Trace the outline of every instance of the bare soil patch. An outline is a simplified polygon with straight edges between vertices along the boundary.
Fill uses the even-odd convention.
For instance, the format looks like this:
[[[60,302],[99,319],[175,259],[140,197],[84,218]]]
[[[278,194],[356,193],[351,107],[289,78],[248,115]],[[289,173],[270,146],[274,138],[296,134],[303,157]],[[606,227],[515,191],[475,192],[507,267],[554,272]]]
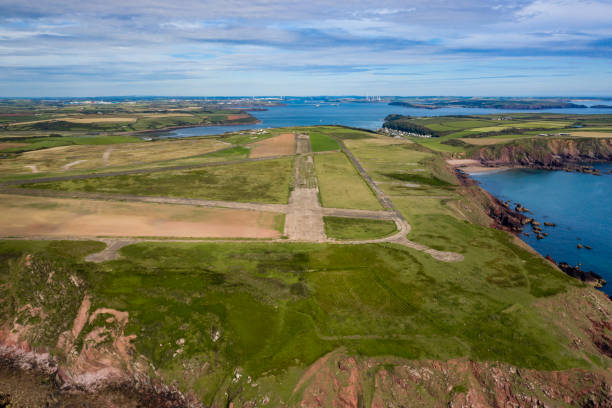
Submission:
[[[491,145],[503,143],[514,140],[516,140],[516,138],[461,138],[460,140],[466,143],[473,145],[481,146],[486,145]]]
[[[468,173],[476,173],[493,172],[506,170],[510,167],[501,166],[497,167],[491,167],[483,166],[478,160],[470,159],[452,159],[445,161],[451,166],[459,168],[464,171]]]
[[[465,166],[470,165],[478,165],[481,163],[477,160],[471,159],[449,159],[451,160],[447,160],[447,163],[452,166],[457,167]]]
[[[244,119],[249,117],[249,115],[245,114],[231,114],[227,115],[227,120],[235,120]]]
[[[278,218],[282,215],[267,212],[216,208],[193,207],[181,205],[113,202],[98,200],[76,199],[61,199],[0,194],[0,234],[6,236],[128,236],[215,238],[280,238]]]
[[[18,147],[26,145],[25,143],[21,143],[5,142],[0,142],[0,150],[9,149],[9,148]]]
[[[268,157],[275,156],[290,155],[294,154],[295,144],[295,134],[291,133],[287,133],[277,136],[259,141],[250,145],[251,149],[250,158]]]
[[[71,162],[67,164],[62,167],[63,170],[68,170],[73,167],[79,164],[88,161],[86,160],[78,160]]]
[[[24,167],[30,169],[32,173],[38,173],[40,172],[37,167],[36,165],[24,165]]]

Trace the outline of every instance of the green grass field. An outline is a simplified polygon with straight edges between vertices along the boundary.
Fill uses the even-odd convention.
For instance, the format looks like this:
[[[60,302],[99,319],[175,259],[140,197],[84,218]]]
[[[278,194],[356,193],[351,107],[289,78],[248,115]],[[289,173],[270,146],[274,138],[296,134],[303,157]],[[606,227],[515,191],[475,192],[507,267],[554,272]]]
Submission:
[[[310,137],[311,149],[314,152],[318,152],[334,150],[339,150],[340,147],[337,141],[326,135],[322,133],[314,132],[309,132]]]
[[[221,165],[194,170],[176,171],[163,171],[145,174],[116,176],[47,183],[30,184],[28,187],[71,191],[102,192],[106,193],[172,197],[196,198],[203,199],[248,202],[273,203],[288,203],[289,185],[292,173],[293,159],[277,159],[257,162],[251,162],[229,165]]]
[[[24,143],[24,146],[14,147],[0,150],[3,152],[10,153],[17,153],[35,150],[45,149],[54,147],[72,145],[103,145],[138,142],[142,142],[142,139],[134,136],[77,136],[53,137],[43,137],[23,138],[18,140],[19,143]]]
[[[334,154],[319,155],[315,156],[315,168],[319,186],[322,205],[325,207],[379,210],[382,208],[376,197],[354,167],[344,153],[332,153]]]
[[[330,238],[341,240],[361,240],[381,238],[393,234],[397,229],[395,222],[388,220],[358,219],[354,218],[348,218],[325,216],[324,219],[326,235]]]
[[[138,352],[149,358],[168,380],[187,381],[175,369],[182,362],[215,361],[208,370],[192,378],[201,397],[209,401],[218,390],[219,381],[233,376],[234,366],[242,367],[253,378],[274,375],[283,378],[290,367],[308,365],[326,353],[340,347],[358,355],[377,356],[391,355],[412,359],[447,359],[465,356],[480,361],[501,361],[524,367],[550,370],[585,366],[585,362],[553,325],[529,306],[539,297],[564,291],[577,282],[553,269],[544,261],[513,245],[505,233],[441,220],[447,236],[469,238],[472,249],[466,250],[466,261],[456,264],[438,262],[425,254],[397,245],[260,244],[151,243],[128,246],[122,250],[124,258],[99,265],[85,265],[77,258],[99,249],[99,245],[85,242],[23,242],[7,241],[0,243],[0,274],[3,283],[15,278],[16,259],[28,252],[51,259],[60,254],[64,260],[63,270],[71,270],[85,281],[95,307],[109,307],[129,312],[128,333],[138,335],[134,343]],[[36,282],[21,282],[20,291],[32,290]],[[185,339],[182,354],[176,355],[178,339]],[[50,310],[50,320],[57,319],[59,311]],[[70,308],[78,307],[78,301],[70,302]],[[3,312],[8,306],[3,295]]]

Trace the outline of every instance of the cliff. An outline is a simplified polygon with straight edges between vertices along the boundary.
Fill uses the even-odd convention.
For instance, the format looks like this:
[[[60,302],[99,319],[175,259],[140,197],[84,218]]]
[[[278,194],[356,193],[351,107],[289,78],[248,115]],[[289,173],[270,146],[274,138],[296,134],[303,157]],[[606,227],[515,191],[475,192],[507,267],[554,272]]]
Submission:
[[[473,153],[473,157],[488,166],[521,166],[552,169],[575,168],[579,163],[612,161],[612,139],[600,138],[544,138],[540,139],[528,139],[518,140],[505,144],[492,145],[479,148]]]

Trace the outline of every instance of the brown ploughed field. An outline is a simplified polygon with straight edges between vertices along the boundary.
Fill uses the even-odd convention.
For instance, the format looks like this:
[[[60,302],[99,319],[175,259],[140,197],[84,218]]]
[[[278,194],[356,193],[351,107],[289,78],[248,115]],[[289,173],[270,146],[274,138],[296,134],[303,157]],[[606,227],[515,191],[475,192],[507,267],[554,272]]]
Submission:
[[[250,144],[251,152],[249,157],[254,158],[288,155],[294,154],[295,148],[295,134],[291,133],[285,133],[274,137],[269,138]]]
[[[117,202],[83,199],[61,199],[0,194],[0,236],[8,237],[15,236],[24,237],[47,236],[92,236],[177,237],[204,238],[279,238],[281,234],[278,228],[281,214],[257,211],[196,207],[180,205]]]

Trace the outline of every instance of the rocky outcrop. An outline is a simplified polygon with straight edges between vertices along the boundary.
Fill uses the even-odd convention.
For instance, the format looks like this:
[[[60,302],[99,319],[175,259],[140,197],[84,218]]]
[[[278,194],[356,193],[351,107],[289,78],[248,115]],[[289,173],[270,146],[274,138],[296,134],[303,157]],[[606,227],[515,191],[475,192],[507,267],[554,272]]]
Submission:
[[[593,172],[592,168],[579,164],[587,162],[607,162],[612,161],[612,139],[596,138],[544,138],[542,139],[526,139],[514,141],[506,144],[494,145],[481,147],[473,154],[473,158],[488,166],[521,166],[535,168],[576,170],[584,172]]]
[[[103,394],[109,389],[131,395],[145,406],[164,407],[201,407],[195,399],[185,396],[177,388],[167,386],[151,377],[150,364],[135,352],[131,343],[137,336],[124,333],[129,320],[129,313],[109,308],[94,308],[92,297],[88,294],[85,282],[75,273],[49,261],[27,255],[15,267],[23,278],[10,283],[12,291],[18,296],[11,296],[9,308],[15,311],[11,319],[4,321],[0,327],[0,364],[47,377],[63,392],[70,393]]]
[[[573,266],[565,262],[560,262],[558,263],[548,255],[546,255],[546,259],[558,266],[560,270],[561,270],[568,275],[580,280],[594,287],[600,288],[607,284],[605,279],[599,275],[591,271],[584,271],[578,266]]]
[[[498,199],[485,190],[477,186],[477,183],[466,173],[460,169],[455,169],[455,173],[462,186],[478,190],[479,194],[470,194],[471,197],[477,196],[482,198],[476,201],[484,208],[487,214],[492,220],[490,227],[514,233],[518,233],[522,231],[524,225],[528,223],[531,219],[525,216],[521,211],[512,209],[509,204]]]
[[[395,406],[418,407],[552,407],[557,406],[612,407],[612,392],[609,375],[603,372],[598,374],[579,369],[560,371],[540,371],[518,368],[507,364],[472,361],[468,359],[455,359],[447,361],[423,361],[370,358],[357,360],[353,357],[338,353],[326,361],[322,368],[295,393],[296,401],[290,406],[319,407],[358,408],[362,407],[381,408]]]

